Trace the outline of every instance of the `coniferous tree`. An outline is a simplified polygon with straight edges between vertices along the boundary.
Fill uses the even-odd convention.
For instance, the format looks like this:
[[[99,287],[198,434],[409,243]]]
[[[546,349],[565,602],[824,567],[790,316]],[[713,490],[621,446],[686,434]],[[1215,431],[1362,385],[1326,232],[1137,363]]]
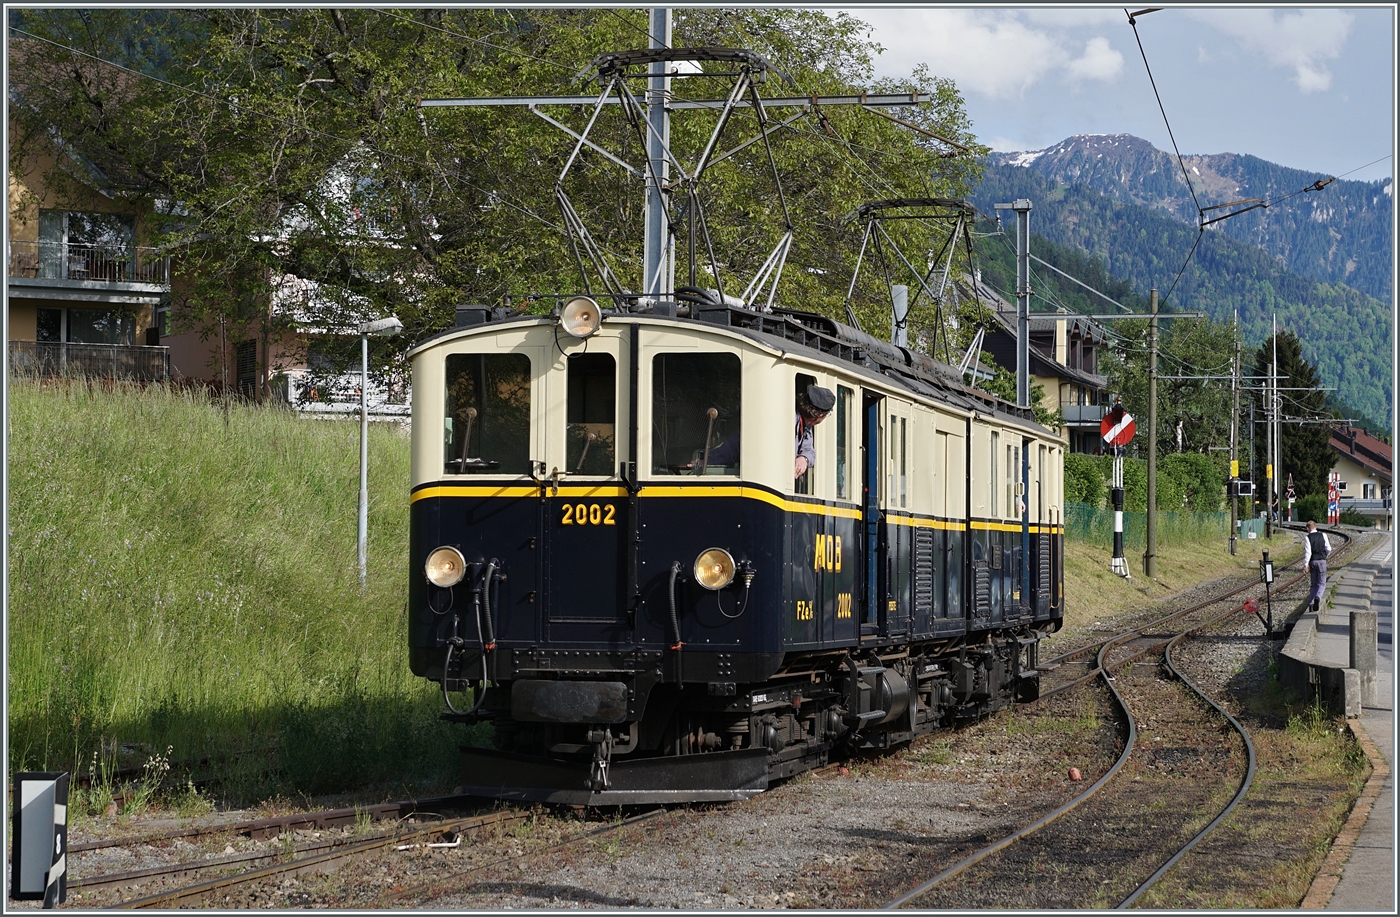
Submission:
[[[1301,422],[1322,420],[1327,416],[1324,393],[1316,390],[1321,384],[1317,369],[1303,357],[1300,339],[1290,331],[1284,330],[1277,333],[1277,367],[1279,394],[1282,410],[1280,461],[1282,467],[1274,470],[1285,485],[1291,473],[1298,497],[1326,492],[1327,475],[1333,465],[1327,423]],[[1254,354],[1252,376],[1268,376],[1272,371],[1274,355],[1274,337],[1269,337]],[[1261,426],[1256,435],[1256,463],[1262,482],[1264,467],[1273,460],[1265,454],[1267,438]],[[1265,417],[1266,397],[1261,390],[1256,395],[1258,419]]]

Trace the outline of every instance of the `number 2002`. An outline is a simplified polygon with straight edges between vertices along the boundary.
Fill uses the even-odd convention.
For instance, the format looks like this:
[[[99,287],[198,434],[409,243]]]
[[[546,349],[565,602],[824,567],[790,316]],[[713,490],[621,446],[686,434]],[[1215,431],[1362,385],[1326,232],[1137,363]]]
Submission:
[[[563,512],[561,525],[615,525],[615,516],[616,506],[609,504],[580,504],[564,504],[562,508]]]

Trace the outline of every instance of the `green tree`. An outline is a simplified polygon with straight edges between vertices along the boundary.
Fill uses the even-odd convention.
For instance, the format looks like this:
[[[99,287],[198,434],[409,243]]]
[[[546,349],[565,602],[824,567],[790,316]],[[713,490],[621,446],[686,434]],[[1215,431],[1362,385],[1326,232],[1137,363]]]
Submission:
[[[50,136],[109,178],[113,191],[152,208],[153,242],[177,254],[184,284],[176,312],[191,326],[237,333],[256,325],[273,334],[281,321],[338,329],[391,311],[403,318],[408,334],[385,347],[386,359],[422,335],[450,326],[458,303],[503,303],[546,310],[555,295],[580,289],[577,266],[561,226],[553,186],[576,141],[524,108],[420,109],[419,98],[567,94],[598,91],[576,79],[600,53],[647,46],[645,10],[136,9],[26,10],[12,17],[14,115],[21,129],[10,161]],[[802,95],[921,89],[930,100],[900,117],[971,150],[949,158],[949,145],[853,106],[835,107],[771,132],[773,180],[767,144],[753,143],[718,164],[700,194],[726,291],[742,290],[788,228],[795,234],[780,293],[782,304],[841,317],[860,236],[840,219],[861,202],[892,197],[965,197],[983,168],[961,97],[952,83],[920,70],[907,85],[875,82],[871,65],[876,48],[857,19],[813,11],[682,9],[676,12],[673,45],[746,47],[764,56],[777,70],[761,94]],[[628,288],[640,289],[641,193],[636,177],[587,149],[570,172],[568,195]],[[591,136],[630,163],[643,159],[639,132],[618,105],[604,108]],[[692,162],[715,127],[715,112],[687,110],[673,118],[673,149]],[[867,272],[853,305],[868,330],[886,335],[888,306],[877,278]],[[914,221],[893,230],[911,251],[934,247],[939,228]],[[719,79],[676,79],[676,97],[714,98]],[[752,111],[736,114],[727,149],[757,132]],[[699,286],[716,286],[703,241],[695,265]],[[580,130],[589,112],[556,110],[550,115]],[[692,269],[684,251],[678,256],[678,284]],[[678,202],[671,217],[684,223],[687,214]]]
[[[1157,443],[1159,456],[1180,452],[1201,452],[1229,444],[1230,418],[1233,409],[1230,378],[1233,355],[1233,327],[1210,319],[1182,319],[1160,320],[1157,397],[1158,415]],[[1109,379],[1109,388],[1121,395],[1125,409],[1137,419],[1138,434],[1133,443],[1139,454],[1146,455],[1150,356],[1146,320],[1131,320],[1112,323],[1119,342],[1101,357],[1100,369]]]

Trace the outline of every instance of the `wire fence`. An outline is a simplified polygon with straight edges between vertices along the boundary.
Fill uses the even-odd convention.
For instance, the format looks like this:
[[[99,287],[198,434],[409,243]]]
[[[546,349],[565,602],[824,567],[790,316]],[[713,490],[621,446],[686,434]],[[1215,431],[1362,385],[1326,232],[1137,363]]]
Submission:
[[[1229,527],[1229,515],[1223,512],[1208,513],[1158,512],[1156,529],[1158,545],[1178,544],[1212,538],[1227,539]],[[1114,513],[1110,510],[1099,509],[1083,503],[1067,501],[1065,505],[1065,530],[1067,539],[1089,542],[1112,543],[1114,527]],[[1123,512],[1124,548],[1146,549],[1146,513]]]

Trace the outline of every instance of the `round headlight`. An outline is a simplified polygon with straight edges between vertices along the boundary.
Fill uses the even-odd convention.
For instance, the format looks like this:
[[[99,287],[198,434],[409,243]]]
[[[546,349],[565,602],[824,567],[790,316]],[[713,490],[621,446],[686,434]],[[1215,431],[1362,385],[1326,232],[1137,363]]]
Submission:
[[[425,572],[427,579],[435,585],[445,588],[453,586],[462,580],[466,572],[466,562],[461,552],[450,546],[443,546],[434,550],[429,556],[425,564]]]
[[[708,590],[719,590],[730,584],[735,577],[735,561],[727,551],[721,548],[711,548],[701,553],[697,558],[694,565],[694,576],[697,583]]]
[[[560,327],[573,337],[586,338],[598,331],[601,321],[601,311],[596,301],[586,296],[578,296],[567,302],[559,314]]]

